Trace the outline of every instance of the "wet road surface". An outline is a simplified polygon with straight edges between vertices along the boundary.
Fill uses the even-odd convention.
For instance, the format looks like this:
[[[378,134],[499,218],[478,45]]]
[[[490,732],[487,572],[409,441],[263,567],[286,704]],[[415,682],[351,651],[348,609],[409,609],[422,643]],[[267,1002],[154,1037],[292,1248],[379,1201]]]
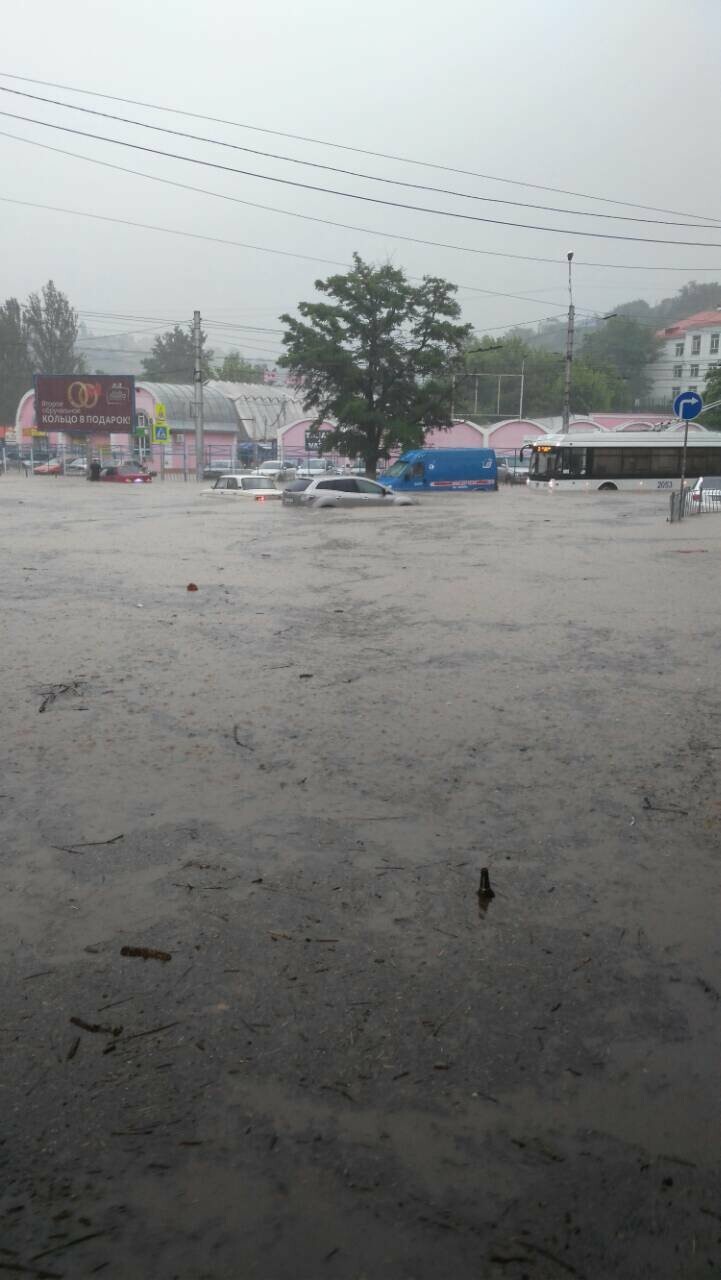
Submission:
[[[115,490],[78,481],[0,479],[0,518],[4,535],[0,915],[3,986],[0,1166],[0,1270],[22,1276],[378,1280],[696,1277],[713,1275],[721,1261],[719,1149],[719,694],[721,517],[667,526],[663,498],[527,494],[445,496],[408,510],[313,513],[202,500],[182,482]],[[480,868],[488,867],[495,898],[478,903]]]

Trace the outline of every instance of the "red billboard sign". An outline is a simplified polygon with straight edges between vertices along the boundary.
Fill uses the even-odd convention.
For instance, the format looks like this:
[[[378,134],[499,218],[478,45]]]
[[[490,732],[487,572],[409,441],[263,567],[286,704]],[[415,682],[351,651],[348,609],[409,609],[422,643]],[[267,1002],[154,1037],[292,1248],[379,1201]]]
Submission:
[[[135,384],[133,375],[35,375],[36,427],[41,430],[80,432],[132,432],[135,418]]]

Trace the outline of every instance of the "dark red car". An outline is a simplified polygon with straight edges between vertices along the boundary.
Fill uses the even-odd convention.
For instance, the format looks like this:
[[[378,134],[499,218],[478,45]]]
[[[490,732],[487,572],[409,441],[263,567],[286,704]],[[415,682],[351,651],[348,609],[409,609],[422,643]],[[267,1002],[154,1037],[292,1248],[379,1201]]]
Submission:
[[[136,464],[120,464],[103,467],[98,480],[114,483],[149,483],[153,480],[150,471],[141,470]]]

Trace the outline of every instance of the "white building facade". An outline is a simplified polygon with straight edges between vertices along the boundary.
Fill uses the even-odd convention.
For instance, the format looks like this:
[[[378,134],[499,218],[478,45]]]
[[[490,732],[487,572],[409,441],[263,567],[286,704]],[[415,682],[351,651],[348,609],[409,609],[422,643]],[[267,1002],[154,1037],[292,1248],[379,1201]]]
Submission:
[[[721,308],[714,310],[701,312],[679,321],[658,332],[656,336],[661,340],[662,344],[657,360],[649,368],[652,384],[651,396],[655,404],[670,404],[681,391],[693,390],[702,394],[709,369],[721,363]]]

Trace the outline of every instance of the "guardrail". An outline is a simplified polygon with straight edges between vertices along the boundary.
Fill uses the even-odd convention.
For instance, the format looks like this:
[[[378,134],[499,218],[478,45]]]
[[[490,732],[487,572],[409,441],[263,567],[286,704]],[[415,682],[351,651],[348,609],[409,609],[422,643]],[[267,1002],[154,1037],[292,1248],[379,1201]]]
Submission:
[[[721,511],[721,489],[707,489],[703,488],[699,491],[694,488],[686,487],[682,496],[680,491],[673,491],[670,496],[669,522],[673,523],[688,518]]]

